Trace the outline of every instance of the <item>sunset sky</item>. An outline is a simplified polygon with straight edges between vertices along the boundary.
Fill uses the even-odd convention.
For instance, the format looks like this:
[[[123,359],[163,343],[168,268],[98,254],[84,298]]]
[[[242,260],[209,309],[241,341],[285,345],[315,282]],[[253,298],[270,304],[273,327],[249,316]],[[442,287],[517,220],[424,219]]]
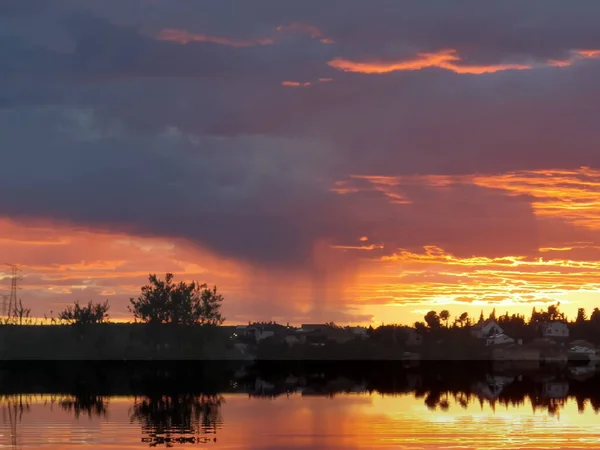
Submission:
[[[21,300],[37,316],[55,314],[71,302],[110,299],[112,318],[129,319],[127,304],[152,273],[174,272],[176,278],[216,284],[226,297],[223,313],[231,324],[264,319],[295,323],[325,321],[353,324],[413,323],[431,309],[478,316],[481,310],[525,313],[557,301],[571,318],[578,308],[600,305],[600,3],[594,0],[572,3],[555,0],[501,1],[287,0],[2,0],[0,8],[0,263],[22,263]],[[9,292],[8,268],[0,267],[0,293]]]

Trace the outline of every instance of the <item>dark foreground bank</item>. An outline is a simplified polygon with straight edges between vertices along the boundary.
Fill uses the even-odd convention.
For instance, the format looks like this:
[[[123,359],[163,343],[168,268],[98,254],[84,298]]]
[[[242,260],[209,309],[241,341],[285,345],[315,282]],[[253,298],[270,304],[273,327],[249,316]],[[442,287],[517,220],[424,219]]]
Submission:
[[[89,325],[17,326],[0,325],[0,360],[112,360],[116,361],[129,360],[219,360],[240,359],[240,354],[234,348],[229,338],[232,331],[227,327],[211,326],[186,326],[106,323]]]
[[[448,365],[458,361],[490,361],[511,366],[511,361],[518,361],[517,366],[533,369],[548,364],[566,364],[576,359],[569,352],[571,344],[564,341],[543,339],[519,345],[486,345],[485,339],[476,339],[465,329],[429,331],[416,346],[398,337],[395,331],[377,329],[372,336],[354,336],[344,329],[332,328],[345,339],[338,340],[316,335],[318,341],[286,341],[274,336],[259,339],[251,333],[242,340],[236,327],[205,325],[144,324],[140,323],[125,324],[101,323],[103,324],[34,326],[0,325],[0,361],[202,361],[280,361],[285,362],[316,361],[396,361],[410,367],[428,361],[446,361]],[[588,353],[582,353],[582,360],[592,361]],[[596,352],[594,344],[588,344],[591,352]]]

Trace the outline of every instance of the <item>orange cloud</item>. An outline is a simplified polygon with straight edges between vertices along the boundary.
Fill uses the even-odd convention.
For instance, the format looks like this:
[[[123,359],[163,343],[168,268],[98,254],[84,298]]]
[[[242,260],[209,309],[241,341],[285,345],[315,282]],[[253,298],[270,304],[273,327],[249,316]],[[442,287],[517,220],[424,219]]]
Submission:
[[[288,81],[284,81],[280,84],[283,86],[290,87],[307,87],[312,85],[312,83],[310,82],[304,82]]]
[[[335,192],[342,195],[344,194],[353,193],[359,192],[359,189],[352,186],[350,184],[348,181],[340,180],[334,182],[334,186],[330,189],[333,192]]]
[[[600,50],[572,50],[570,58],[563,60],[555,60],[551,59],[547,61],[547,65],[554,67],[568,67],[581,60],[589,59],[593,59],[600,58]]]
[[[534,214],[539,218],[540,240],[544,237],[544,227],[553,225],[545,219],[558,219],[586,231],[591,240],[574,242],[567,228],[562,235],[553,235],[553,243],[541,242],[537,254],[524,255],[516,254],[493,258],[480,256],[458,257],[439,247],[424,244],[423,253],[400,249],[390,255],[368,259],[369,263],[363,263],[360,278],[349,294],[363,302],[363,311],[369,311],[377,316],[390,316],[401,322],[406,322],[425,305],[430,309],[440,308],[449,309],[453,314],[465,311],[478,314],[481,308],[503,307],[512,312],[528,313],[532,306],[561,301],[567,314],[574,316],[578,307],[594,308],[600,291],[600,235],[590,234],[600,231],[600,170],[583,167],[575,170],[553,170],[523,171],[495,174],[461,175],[372,176],[356,175],[347,180],[336,182],[333,191],[343,194],[361,191],[350,182],[355,178],[372,184],[365,189],[380,191],[394,203],[394,196],[399,196],[410,204],[412,198],[402,195],[404,187],[423,186],[440,189],[456,184],[470,184],[491,189],[502,190],[509,196],[525,195],[530,198]]]
[[[589,50],[576,50],[575,53],[582,58],[592,58],[590,59],[596,58],[600,58],[600,50],[591,50],[587,49]]]
[[[342,71],[370,74],[380,74],[398,71],[413,71],[436,67],[452,71],[459,74],[480,74],[493,73],[506,70],[525,70],[533,68],[529,65],[517,64],[477,65],[469,65],[459,64],[462,60],[455,49],[447,49],[432,53],[417,53],[416,58],[393,62],[385,61],[380,61],[358,62],[341,58],[337,58],[329,62],[328,65]]]
[[[514,172],[500,175],[478,176],[472,176],[472,182],[479,186],[505,190],[514,195],[527,195],[533,197],[532,205],[536,214],[541,217],[557,217],[583,227],[596,230],[600,230],[600,179],[600,170],[583,167],[577,170],[555,170],[520,172]]]
[[[450,309],[456,313],[464,311],[478,314],[480,308],[503,307],[507,310],[527,312],[534,306],[559,301],[564,305],[563,310],[574,317],[578,307],[595,307],[595,302],[578,301],[578,296],[587,295],[596,296],[600,291],[600,261],[582,261],[563,259],[544,259],[535,257],[511,256],[496,258],[475,257],[459,258],[435,246],[425,246],[423,254],[400,249],[397,253],[373,261],[368,270],[363,271],[360,279],[353,289],[351,294],[361,299],[365,310],[377,311],[377,304],[395,307],[407,314],[417,305],[426,306],[430,309],[441,308]],[[411,321],[404,314],[399,321]]]
[[[571,65],[573,61],[569,60],[557,60],[551,59],[547,61],[547,64],[552,67],[567,67]]]
[[[375,189],[383,193],[395,202],[397,200],[409,204],[411,199],[397,193],[395,188],[412,185],[418,185],[434,187],[443,187],[455,184],[471,184],[485,188],[506,190],[508,195],[526,195],[533,198],[532,204],[535,214],[541,217],[557,217],[588,229],[600,230],[600,170],[583,167],[575,170],[557,170],[521,171],[495,175],[473,175],[451,176],[443,175],[395,176],[382,176],[354,175],[349,177],[369,181]],[[333,190],[337,192],[356,192],[347,182],[338,182]]]
[[[332,245],[331,248],[345,250],[360,250],[369,251],[377,249],[381,249],[385,248],[381,245],[370,244],[372,245],[354,246]]]
[[[352,315],[345,310],[343,291],[346,281],[337,281],[338,273],[329,274],[326,285],[315,286],[312,274],[280,271],[268,272],[262,269],[220,257],[185,240],[167,237],[142,237],[131,234],[75,228],[69,225],[52,222],[17,222],[0,216],[0,253],[6,256],[6,262],[22,264],[22,278],[19,295],[26,307],[32,308],[32,314],[40,318],[53,311],[56,318],[58,312],[74,301],[102,301],[108,298],[111,305],[111,318],[119,322],[133,319],[127,309],[129,298],[138,295],[150,272],[162,275],[172,271],[178,280],[197,281],[216,284],[225,297],[224,312],[229,324],[245,323],[249,320],[276,320],[280,322],[300,323],[321,320],[339,321]],[[322,272],[330,269],[330,257],[344,256],[324,244],[314,258]],[[10,286],[10,272],[0,265],[0,294],[8,293]],[[317,296],[325,312],[315,312],[315,300]],[[339,272],[339,265],[335,264],[335,272]]]
[[[398,61],[355,61],[343,58],[337,58],[328,62],[328,65],[342,71],[369,74],[381,74],[399,71],[415,71],[434,67],[451,71],[460,74],[484,74],[510,70],[526,70],[533,69],[535,65],[523,64],[508,64],[474,65],[462,64],[463,60],[455,49],[445,49],[433,53],[419,52],[415,58]],[[564,60],[557,60],[551,59],[546,61],[546,65],[552,67],[568,67],[579,60],[600,58],[600,50],[573,50],[571,58]]]
[[[52,310],[57,312],[73,301],[99,300],[110,296],[112,316],[118,319],[130,319],[126,309],[128,297],[138,295],[140,286],[145,285],[149,273],[163,274],[171,271],[180,279],[204,281],[217,284],[225,292],[234,295],[244,281],[242,268],[235,264],[218,258],[181,240],[139,237],[118,233],[91,231],[71,228],[67,226],[41,222],[30,224],[0,218],[0,251],[8,262],[22,264],[22,278],[19,295],[27,307],[31,307],[34,315],[41,317]],[[0,266],[0,294],[7,293],[9,288],[9,270]]]
[[[162,29],[158,36],[159,40],[175,42],[184,45],[193,42],[205,42],[234,47],[250,47],[260,45],[266,45],[273,44],[273,39],[269,38],[264,38],[253,40],[239,40],[225,37],[211,36],[191,33],[185,30],[175,29]]]
[[[193,33],[186,30],[166,28],[161,30],[156,37],[160,40],[174,42],[184,45],[194,42],[205,42],[240,48],[274,44],[276,40],[277,36],[254,39],[237,39],[228,37],[214,36],[197,33]],[[333,40],[324,36],[320,29],[312,25],[300,23],[293,23],[288,25],[281,25],[275,28],[275,31],[280,32],[286,31],[296,33],[308,34],[312,39],[316,39],[325,44],[334,44]]]

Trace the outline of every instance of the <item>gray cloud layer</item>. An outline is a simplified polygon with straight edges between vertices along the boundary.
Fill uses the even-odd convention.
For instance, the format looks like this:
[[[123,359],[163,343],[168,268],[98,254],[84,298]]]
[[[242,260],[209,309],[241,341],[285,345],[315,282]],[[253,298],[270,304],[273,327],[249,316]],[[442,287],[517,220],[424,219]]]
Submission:
[[[556,167],[600,166],[598,126],[600,61],[586,60],[564,69],[546,68],[481,75],[460,75],[440,69],[373,75],[345,73],[326,65],[332,58],[398,60],[418,52],[454,48],[471,64],[532,63],[568,58],[572,49],[600,49],[600,31],[595,23],[600,11],[598,2],[581,2],[576,9],[560,1],[492,3],[475,1],[408,4],[394,1],[161,1],[6,1],[0,7],[0,132],[4,162],[0,167],[0,200],[0,214],[23,217],[46,217],[94,226],[109,226],[141,233],[186,237],[225,256],[270,267],[310,267],[314,242],[352,245],[363,234],[385,244],[387,249],[435,244],[460,254],[499,254],[536,248],[537,225],[527,198],[508,198],[500,192],[464,185],[441,191],[421,188],[411,193],[413,205],[390,205],[381,193],[370,191],[340,196],[328,189],[349,174],[473,173]],[[240,48],[202,41],[183,45],[154,38],[162,28],[182,29],[195,34],[250,40],[273,36],[274,44]],[[274,27],[294,23],[317,26],[334,44],[325,44],[303,32],[277,33]],[[283,81],[312,82],[312,86],[294,88],[280,86]]]

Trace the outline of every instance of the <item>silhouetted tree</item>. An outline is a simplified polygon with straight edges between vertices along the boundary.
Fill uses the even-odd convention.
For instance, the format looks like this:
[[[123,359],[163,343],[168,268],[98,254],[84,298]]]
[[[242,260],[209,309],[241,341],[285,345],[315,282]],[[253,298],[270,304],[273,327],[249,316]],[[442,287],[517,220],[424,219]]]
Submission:
[[[529,325],[535,325],[540,319],[539,314],[537,311],[535,306],[534,305],[529,321]]]
[[[109,317],[108,310],[109,312],[110,307],[107,299],[104,303],[93,304],[91,300],[87,306],[81,306],[77,300],[73,306],[69,306],[58,315],[59,319],[70,324],[80,324],[84,325],[89,324],[103,323],[108,321]]]
[[[21,300],[19,299],[17,305],[16,303],[13,307],[9,312],[9,316],[4,319],[4,324],[19,325],[30,325],[34,323],[31,317],[30,318],[31,309],[24,307]]]
[[[509,316],[508,312],[507,312],[498,318],[498,323],[505,331],[509,336],[516,337],[530,337],[535,335],[535,331],[531,330],[528,332],[527,324],[524,315],[514,314]]]
[[[427,325],[423,322],[415,322],[414,327],[416,331],[420,333],[424,333],[426,331],[427,327]]]
[[[440,318],[436,311],[429,311],[424,317],[424,319],[430,329],[439,329],[441,326]]]
[[[577,313],[576,322],[576,323],[580,324],[586,322],[587,320],[587,315],[584,308],[579,308]]]
[[[560,302],[555,305],[549,305],[546,311],[537,311],[534,306],[532,313],[529,323],[531,325],[538,325],[543,322],[554,321],[560,321],[565,322],[566,318],[564,314],[559,310]]]
[[[164,281],[160,280],[154,275],[149,276],[150,284],[142,287],[142,294],[137,299],[131,298],[129,309],[134,315],[135,319],[148,323],[201,324],[221,325],[225,320],[220,311],[223,300],[223,295],[217,293],[217,288],[208,289],[206,284],[190,283],[181,282],[176,285],[173,281],[173,274],[167,273]]]
[[[549,305],[547,311],[547,315],[546,317],[548,321],[566,321],[566,318],[564,314],[559,310],[560,302],[559,302],[555,305]]]
[[[447,310],[442,310],[440,313],[439,318],[444,321],[446,328],[448,327],[448,322],[450,315],[449,311]]]

